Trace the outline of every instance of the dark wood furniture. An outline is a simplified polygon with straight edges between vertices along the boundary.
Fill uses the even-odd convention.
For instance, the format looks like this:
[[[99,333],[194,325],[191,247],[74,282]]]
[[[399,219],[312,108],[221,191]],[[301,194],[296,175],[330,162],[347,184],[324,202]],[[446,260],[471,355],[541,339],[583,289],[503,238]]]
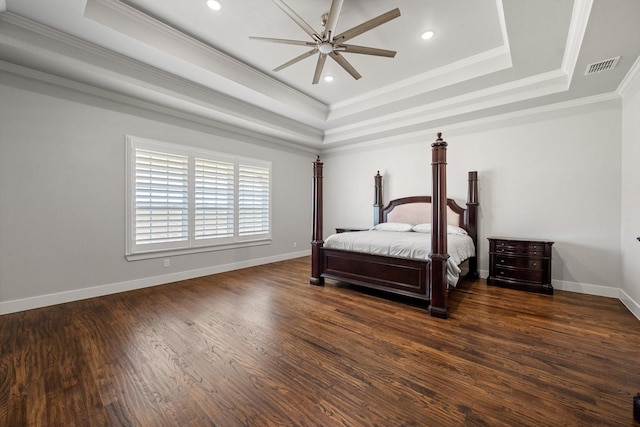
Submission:
[[[369,230],[369,228],[359,227],[340,227],[335,229],[336,231],[336,233],[353,232],[364,231]]]
[[[516,289],[553,295],[553,288],[551,283],[552,253],[552,246],[554,242],[543,240],[535,240],[500,237],[489,237],[490,255],[489,275],[487,279],[488,284]]]
[[[379,173],[375,176],[374,225],[383,222],[395,222],[394,216],[396,209],[404,205],[417,204],[425,209],[424,222],[432,222],[431,261],[421,261],[324,248],[323,233],[322,193],[323,165],[319,158],[314,162],[313,201],[312,263],[310,283],[314,285],[323,285],[325,277],[423,300],[428,304],[429,315],[445,319],[448,315],[448,304],[447,300],[448,286],[446,278],[448,256],[447,249],[447,224],[463,227],[473,239],[476,250],[476,255],[468,261],[469,276],[477,277],[477,228],[478,188],[477,171],[469,172],[468,185],[468,200],[466,209],[460,206],[454,200],[446,198],[446,152],[447,144],[438,132],[438,138],[432,145],[432,196],[414,196],[391,201],[386,207],[382,207],[382,178]]]

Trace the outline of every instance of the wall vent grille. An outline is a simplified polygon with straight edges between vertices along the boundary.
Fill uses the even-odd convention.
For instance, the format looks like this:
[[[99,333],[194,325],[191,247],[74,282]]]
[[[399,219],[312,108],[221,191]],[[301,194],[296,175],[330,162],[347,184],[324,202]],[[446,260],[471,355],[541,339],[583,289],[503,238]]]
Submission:
[[[585,75],[595,74],[604,71],[612,69],[616,66],[621,56],[617,56],[619,57],[612,58],[594,63],[588,65],[585,72]]]

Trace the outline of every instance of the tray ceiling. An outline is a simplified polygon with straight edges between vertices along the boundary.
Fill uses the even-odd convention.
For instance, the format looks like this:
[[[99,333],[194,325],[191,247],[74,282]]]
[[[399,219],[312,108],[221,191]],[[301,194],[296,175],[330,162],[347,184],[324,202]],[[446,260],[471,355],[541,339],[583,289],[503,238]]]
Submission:
[[[283,143],[318,150],[389,139],[495,115],[554,104],[611,98],[640,56],[640,3],[636,0],[399,0],[345,0],[336,31],[343,31],[398,6],[401,16],[349,41],[354,44],[398,51],[395,58],[343,54],[363,77],[356,81],[332,61],[327,61],[324,74],[333,74],[334,81],[311,85],[317,57],[310,57],[276,73],[272,69],[306,51],[306,47],[249,40],[249,36],[306,40],[309,36],[270,0],[223,0],[220,12],[209,11],[203,0],[67,0],[59,3],[48,0],[0,0],[0,57],[4,71],[44,79],[44,75],[59,78],[58,84],[71,85],[105,96],[119,96],[147,105],[162,106],[218,125],[244,129]],[[330,0],[284,0],[317,31],[321,31],[320,16],[329,10]],[[588,64],[620,56],[615,69],[584,76]],[[426,29],[435,30],[435,38],[425,41],[419,36]]]

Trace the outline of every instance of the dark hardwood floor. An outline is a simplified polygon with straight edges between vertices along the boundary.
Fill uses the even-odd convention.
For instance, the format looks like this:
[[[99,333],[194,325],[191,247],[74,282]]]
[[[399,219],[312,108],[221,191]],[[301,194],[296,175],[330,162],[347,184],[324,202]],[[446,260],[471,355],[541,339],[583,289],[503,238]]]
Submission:
[[[447,321],[429,317],[425,308],[331,281],[324,287],[309,286],[310,258],[303,258],[151,288],[0,316],[0,426],[8,426],[414,426],[633,426],[632,399],[640,389],[640,323],[618,300],[559,291],[552,296],[486,286],[484,281],[471,282],[450,293],[450,317]]]

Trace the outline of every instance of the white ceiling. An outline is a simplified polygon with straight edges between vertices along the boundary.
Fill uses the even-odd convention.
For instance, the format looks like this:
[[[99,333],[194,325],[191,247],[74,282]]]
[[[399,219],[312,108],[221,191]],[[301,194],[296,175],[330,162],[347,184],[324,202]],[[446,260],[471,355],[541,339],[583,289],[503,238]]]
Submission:
[[[220,127],[241,128],[271,141],[319,150],[392,139],[398,136],[423,132],[499,114],[569,102],[583,103],[612,97],[640,55],[640,0],[405,0],[345,0],[336,31],[341,32],[397,7],[402,15],[349,41],[353,44],[398,51],[395,59],[344,53],[344,57],[363,75],[356,81],[334,62],[327,59],[324,74],[333,74],[335,81],[311,85],[317,57],[310,57],[276,73],[270,70],[307,51],[307,47],[250,40],[249,36],[310,40],[309,36],[273,2],[266,0],[222,0],[223,10],[214,13],[200,0],[0,0],[0,70],[30,78],[43,80],[106,97],[181,115]],[[320,16],[329,10],[331,0],[284,0],[317,31],[321,33]],[[617,68],[594,75],[584,76],[588,64],[620,56]],[[425,42],[418,36],[428,28],[436,31],[434,39]]]

